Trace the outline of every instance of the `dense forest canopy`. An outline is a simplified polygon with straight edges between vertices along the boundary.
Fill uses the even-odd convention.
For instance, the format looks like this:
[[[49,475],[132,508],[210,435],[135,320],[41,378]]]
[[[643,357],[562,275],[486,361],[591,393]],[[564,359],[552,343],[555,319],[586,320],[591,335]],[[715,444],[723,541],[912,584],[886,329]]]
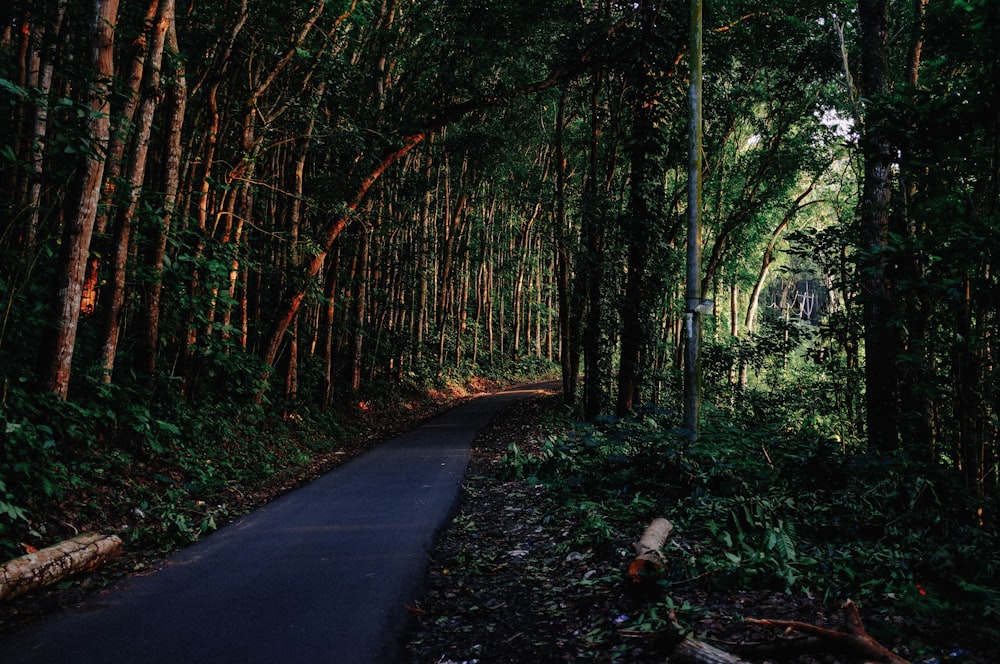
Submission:
[[[686,3],[555,0],[229,0],[225,2],[12,0],[0,9],[0,305],[0,402],[6,431],[0,463],[0,532],[26,515],[30,495],[57,494],[58,477],[75,453],[120,454],[179,445],[195,419],[319,413],[408,386],[426,386],[453,376],[561,367],[566,399],[590,418],[680,407],[684,328],[688,161],[689,9]],[[704,19],[703,263],[697,290],[716,305],[704,319],[701,377],[707,427],[725,418],[747,426],[776,421],[837,445],[842,453],[896,454],[957,473],[985,521],[998,487],[997,269],[1000,101],[996,46],[1000,6],[990,0],[734,1],[706,3]]]

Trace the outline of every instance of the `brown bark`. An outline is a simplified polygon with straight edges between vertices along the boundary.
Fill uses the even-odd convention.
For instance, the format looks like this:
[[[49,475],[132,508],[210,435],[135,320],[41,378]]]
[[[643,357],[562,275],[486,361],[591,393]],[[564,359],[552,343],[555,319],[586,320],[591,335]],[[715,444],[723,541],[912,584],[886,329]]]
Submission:
[[[535,205],[531,214],[525,221],[516,246],[518,261],[517,274],[514,283],[514,290],[512,303],[513,309],[513,352],[515,358],[520,358],[522,333],[522,324],[525,330],[523,337],[530,346],[530,313],[526,315],[523,310],[524,301],[525,283],[530,278],[527,273],[532,259],[533,231],[534,223],[541,211],[541,203]]]
[[[161,65],[167,30],[173,18],[174,0],[162,0],[153,28],[148,57],[149,63],[139,113],[124,204],[118,216],[115,238],[113,270],[106,298],[102,359],[103,379],[107,384],[111,382],[118,345],[122,310],[125,297],[126,270],[133,224],[145,175],[149,145],[153,124],[153,116],[160,99]]]
[[[632,544],[636,554],[628,569],[628,574],[631,581],[638,583],[651,576],[656,576],[662,571],[664,564],[663,546],[673,530],[673,525],[669,520],[662,518],[656,518],[647,527],[639,541]]]
[[[114,37],[118,11],[118,0],[98,0],[95,5],[91,59],[94,79],[89,90],[90,119],[88,123],[88,132],[94,148],[86,157],[80,187],[80,193],[74,214],[67,224],[58,289],[56,299],[55,326],[47,351],[41,356],[49,361],[42,374],[45,388],[63,399],[67,397],[78,326],[86,267],[100,195],[110,128],[109,87],[114,75]]]
[[[372,232],[371,227],[365,227],[361,233],[359,253],[355,262],[356,268],[353,281],[355,289],[353,303],[349,366],[349,384],[353,392],[359,392],[361,385],[361,375],[365,330],[370,249]]]
[[[120,555],[122,542],[117,536],[97,533],[82,534],[53,546],[14,559],[0,566],[0,600],[12,598],[43,586],[53,583],[73,574],[93,570],[98,566]]]
[[[748,664],[745,660],[728,653],[706,643],[690,638],[685,638],[678,643],[670,654],[670,662],[685,662],[693,664]]]
[[[148,376],[153,375],[156,369],[164,267],[168,238],[175,215],[180,181],[182,146],[182,132],[187,101],[186,73],[182,58],[177,57],[171,86],[169,118],[167,122],[167,136],[163,172],[163,215],[154,238],[149,265],[151,272],[151,283],[147,292],[144,310],[144,342],[139,353],[140,369]],[[168,19],[166,45],[172,54],[179,55],[179,47],[176,33],[175,4],[172,0],[163,12]]]
[[[604,75],[599,70],[593,78],[589,101],[590,127],[587,174],[583,189],[585,211],[581,218],[581,231],[585,247],[585,263],[578,272],[579,288],[585,301],[586,317],[583,323],[582,350],[585,376],[583,412],[586,420],[591,421],[598,417],[604,409],[605,354],[602,343],[603,321],[602,311],[604,292],[604,237],[603,220],[597,217],[596,210],[599,194],[599,153],[600,139],[603,129],[601,117],[600,96]]]
[[[336,308],[337,277],[339,265],[339,252],[334,252],[330,259],[330,264],[327,271],[323,302],[323,319],[324,335],[323,340],[324,392],[323,408],[325,409],[333,404],[334,384],[334,327]]]
[[[591,64],[594,53],[605,43],[605,39],[629,24],[633,14],[631,13],[612,25],[600,36],[587,45],[567,67],[554,69],[544,78],[513,91],[483,96],[456,103],[425,122],[423,128],[400,137],[397,146],[389,149],[382,154],[358,183],[340,215],[332,219],[317,235],[317,243],[321,248],[304,267],[305,274],[302,283],[309,283],[319,272],[333,244],[350,222],[355,212],[384,173],[416,147],[448,125],[472,113],[492,108],[506,102],[549,89],[575,78]],[[278,311],[263,348],[262,357],[266,364],[273,367],[285,333],[307,292],[301,288],[288,298]]]
[[[414,362],[422,358],[424,337],[428,319],[429,283],[428,277],[430,269],[429,225],[431,212],[432,196],[432,158],[428,155],[424,155],[423,174],[425,194],[421,204],[418,220],[419,226],[418,281],[418,295],[415,302],[415,308],[410,324],[415,327],[413,358]]]
[[[653,113],[655,93],[646,94],[646,89],[652,89],[652,77],[644,72],[644,84],[633,105],[634,122],[632,128],[632,140],[629,202],[625,232],[628,244],[627,267],[624,300],[621,312],[620,355],[617,382],[617,397],[616,412],[619,417],[627,416],[641,396],[641,388],[646,371],[645,358],[651,332],[647,323],[650,312],[651,284],[648,274],[651,251],[657,232],[651,226],[654,222],[653,202],[648,193],[650,181],[663,176],[656,173],[650,143],[656,128],[656,119]]]
[[[123,95],[125,102],[117,121],[116,131],[111,134],[105,176],[102,188],[102,202],[95,224],[95,233],[101,235],[105,233],[113,206],[118,180],[124,166],[124,155],[133,132],[133,125],[141,97],[140,90],[145,73],[146,62],[153,49],[149,47],[149,35],[157,29],[154,22],[158,12],[160,0],[149,0],[144,20],[145,28],[132,45],[132,57],[123,88],[127,92]],[[90,269],[97,270],[99,265],[95,260]]]
[[[933,461],[935,457],[935,435],[934,399],[926,386],[934,383],[935,354],[932,348],[931,319],[934,304],[926,289],[921,286],[925,276],[927,257],[919,248],[926,228],[911,217],[910,207],[918,192],[917,184],[920,178],[920,168],[913,163],[910,147],[904,143],[899,152],[899,166],[898,171],[901,212],[893,216],[893,233],[916,240],[910,244],[915,247],[900,260],[895,271],[899,281],[910,286],[900,291],[900,307],[906,332],[902,336],[900,350],[910,358],[909,362],[900,363],[898,379],[900,402],[908,406],[900,409],[900,431],[909,451],[925,461]],[[926,0],[912,0],[913,18],[906,78],[913,96],[917,95],[925,26]],[[916,126],[910,118],[910,131],[916,131]]]
[[[285,395],[287,400],[285,415],[286,419],[290,414],[290,410],[294,409],[298,393],[298,366],[299,344],[298,330],[299,326],[299,318],[298,316],[292,324],[290,337],[288,367],[286,373]]]
[[[907,660],[900,657],[880,644],[868,634],[863,625],[856,605],[849,599],[844,605],[847,621],[847,631],[843,632],[826,629],[812,624],[795,621],[747,618],[746,622],[757,625],[775,627],[808,635],[817,639],[813,652],[842,654],[857,658],[867,662],[879,662],[885,664],[909,664]]]
[[[33,250],[37,235],[41,211],[42,175],[48,125],[49,104],[48,99],[51,88],[54,69],[54,62],[50,59],[43,62],[39,53],[39,72],[37,85],[39,92],[39,103],[35,111],[34,129],[30,135],[32,139],[30,148],[31,176],[27,204],[31,212],[25,244],[29,252]],[[38,40],[44,42],[46,37],[53,42],[58,41],[66,11],[67,0],[61,0],[58,5],[57,14],[54,24],[49,31],[41,30]]]

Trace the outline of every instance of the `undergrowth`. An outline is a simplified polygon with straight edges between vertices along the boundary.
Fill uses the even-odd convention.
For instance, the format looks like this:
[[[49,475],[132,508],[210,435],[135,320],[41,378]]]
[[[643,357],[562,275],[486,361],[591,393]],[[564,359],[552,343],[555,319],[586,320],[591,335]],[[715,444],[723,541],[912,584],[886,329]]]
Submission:
[[[321,414],[284,419],[267,417],[259,406],[221,401],[195,405],[181,401],[143,404],[113,388],[104,386],[83,399],[65,401],[12,388],[7,392],[0,426],[4,427],[3,457],[0,461],[0,557],[6,559],[23,553],[23,543],[43,547],[62,535],[88,530],[113,531],[143,548],[166,549],[198,539],[248,507],[247,493],[281,469],[305,465],[313,455],[336,448],[349,433],[332,417]]]
[[[103,382],[99,376],[82,378],[72,399],[65,401],[17,383],[4,383],[0,398],[0,548],[0,561],[23,554],[27,547],[42,547],[82,531],[116,532],[124,538],[128,550],[164,551],[195,541],[313,470],[357,452],[369,439],[394,430],[433,411],[461,391],[447,391],[475,377],[459,374],[372,386],[338,400],[338,407],[325,410],[308,405],[307,399],[286,403],[271,402],[259,381],[259,367],[220,367],[201,382],[202,398],[181,399],[177,385],[169,382],[125,388]],[[508,380],[523,378],[544,367],[523,365],[510,365]]]
[[[631,542],[651,518],[663,516],[676,526],[665,552],[668,560],[664,576],[656,582],[664,593],[648,610],[663,616],[675,607],[670,595],[690,586],[718,589],[765,589],[807,594],[822,601],[856,600],[874,610],[936,618],[955,625],[972,619],[989,631],[1000,622],[1000,536],[995,523],[983,523],[979,515],[997,512],[976,501],[948,468],[920,464],[900,455],[878,456],[809,431],[780,427],[740,428],[729,418],[717,417],[693,443],[674,424],[672,414],[652,411],[630,419],[606,419],[593,423],[567,423],[567,434],[549,436],[529,450],[512,445],[503,459],[505,470],[511,477],[546,486],[552,518],[567,518],[575,524],[565,547],[574,549]]]

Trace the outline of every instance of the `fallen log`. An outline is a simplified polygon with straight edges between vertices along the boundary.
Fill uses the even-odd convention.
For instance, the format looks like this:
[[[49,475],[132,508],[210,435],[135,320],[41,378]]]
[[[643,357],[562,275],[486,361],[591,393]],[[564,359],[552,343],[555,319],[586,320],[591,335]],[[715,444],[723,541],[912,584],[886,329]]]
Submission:
[[[85,533],[59,543],[53,546],[33,552],[7,562],[0,566],[0,600],[12,598],[27,592],[60,580],[77,573],[92,571],[102,564],[120,555],[122,542],[120,538],[114,535],[105,535],[98,533]]]
[[[656,518],[649,525],[638,542],[632,543],[636,556],[630,564],[628,570],[628,576],[633,582],[640,583],[646,578],[655,577],[662,573],[665,561],[662,549],[673,528],[672,523],[665,518]]]
[[[682,664],[751,664],[746,660],[709,644],[686,635],[671,610],[670,614],[673,624],[673,628],[660,633],[641,632],[629,630],[619,630],[619,634],[626,637],[653,638],[656,644],[657,651],[669,655],[668,662]]]
[[[685,638],[679,642],[670,655],[670,662],[681,662],[693,664],[748,664],[747,660],[742,659],[725,651],[719,649],[704,642],[690,638]]]
[[[808,635],[814,638],[817,652],[846,655],[867,662],[876,662],[884,664],[909,664],[909,662],[883,646],[868,634],[864,627],[857,607],[853,601],[847,600],[843,606],[846,616],[847,632],[831,630],[807,623],[796,621],[747,618],[746,622],[751,624],[775,627]]]

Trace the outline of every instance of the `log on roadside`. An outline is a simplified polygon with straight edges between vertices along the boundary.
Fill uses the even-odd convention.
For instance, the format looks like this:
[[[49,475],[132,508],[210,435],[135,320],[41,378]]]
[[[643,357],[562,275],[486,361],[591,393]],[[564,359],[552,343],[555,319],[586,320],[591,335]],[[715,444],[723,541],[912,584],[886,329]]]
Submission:
[[[665,563],[664,555],[662,549],[674,526],[669,520],[662,518],[656,518],[649,525],[638,542],[632,544],[637,555],[630,564],[628,570],[628,576],[633,582],[640,583],[646,578],[658,576],[662,571]]]
[[[669,656],[667,661],[674,664],[751,664],[747,660],[707,643],[685,635],[684,631],[676,621],[676,617],[671,613],[673,620],[673,629],[665,631],[655,635],[658,651]],[[651,637],[650,633],[635,632],[621,629],[620,633],[626,636],[634,636]]]
[[[670,662],[680,662],[692,664],[749,664],[747,661],[701,641],[690,638],[684,638],[675,648],[670,655]]]
[[[122,543],[121,539],[114,535],[105,535],[98,533],[85,533],[46,548],[9,561],[0,566],[0,600],[12,598],[78,573],[92,571],[102,564],[120,555]]]

